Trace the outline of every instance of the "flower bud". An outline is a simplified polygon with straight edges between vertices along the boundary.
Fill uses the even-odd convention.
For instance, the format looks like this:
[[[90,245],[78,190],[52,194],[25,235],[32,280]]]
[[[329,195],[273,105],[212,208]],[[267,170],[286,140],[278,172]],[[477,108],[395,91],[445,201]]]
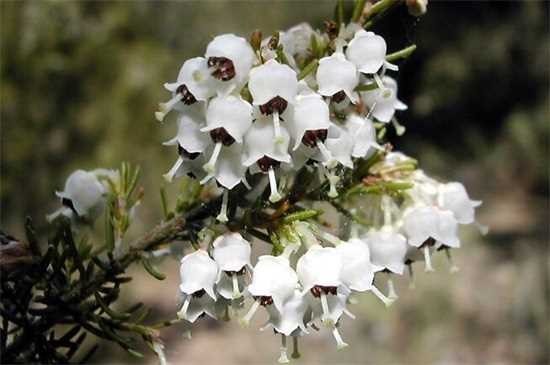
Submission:
[[[406,0],[406,4],[408,9],[409,14],[416,17],[419,17],[425,14],[427,10],[428,0]]]

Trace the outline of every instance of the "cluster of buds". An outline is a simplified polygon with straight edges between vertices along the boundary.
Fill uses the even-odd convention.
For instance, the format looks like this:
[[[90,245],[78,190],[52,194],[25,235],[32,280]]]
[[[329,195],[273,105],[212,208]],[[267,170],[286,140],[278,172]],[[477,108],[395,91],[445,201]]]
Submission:
[[[406,105],[397,99],[397,85],[394,79],[385,75],[387,70],[397,71],[397,66],[386,61],[386,42],[382,37],[352,25],[342,28],[337,38],[315,31],[307,25],[300,25],[286,32],[282,32],[259,42],[257,32],[251,42],[230,33],[215,37],[208,45],[204,57],[196,57],[185,61],[175,82],[164,85],[173,95],[169,101],[160,104],[156,117],[161,122],[171,110],[177,114],[178,131],[176,136],[164,144],[178,147],[178,159],[165,177],[169,181],[176,177],[188,175],[200,180],[202,185],[213,179],[227,192],[241,183],[250,188],[247,177],[263,173],[269,182],[271,193],[268,200],[274,204],[282,198],[278,178],[291,176],[307,163],[318,168],[330,183],[332,196],[336,196],[339,178],[334,172],[338,166],[352,170],[355,158],[363,158],[378,148],[374,123],[383,124],[394,120],[394,111],[406,109]],[[309,39],[324,50],[321,58],[315,58],[309,45]],[[225,195],[218,219],[222,222],[227,222],[227,197]]]

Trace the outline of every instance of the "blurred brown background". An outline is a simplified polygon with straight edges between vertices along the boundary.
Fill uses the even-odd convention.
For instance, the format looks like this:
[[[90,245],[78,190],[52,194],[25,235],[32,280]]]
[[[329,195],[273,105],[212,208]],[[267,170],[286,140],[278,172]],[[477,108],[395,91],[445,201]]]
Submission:
[[[351,347],[338,353],[328,333],[315,333],[302,342],[303,358],[296,363],[399,363],[540,364],[549,362],[549,210],[548,201],[549,83],[548,2],[430,2],[427,16],[415,22],[404,9],[394,12],[375,29],[387,38],[390,52],[414,42],[420,49],[402,65],[399,75],[400,97],[411,109],[399,117],[409,130],[403,138],[391,140],[399,149],[418,157],[424,169],[440,178],[463,181],[474,199],[484,200],[478,219],[492,229],[484,238],[473,228],[464,230],[463,247],[455,258],[462,271],[451,276],[442,257],[435,257],[436,275],[419,273],[416,291],[408,290],[406,280],[398,281],[400,300],[388,310],[368,294],[352,309],[358,320],[344,320],[343,335]],[[211,1],[171,2],[1,1],[0,5],[1,77],[1,228],[21,237],[23,217],[29,213],[42,231],[45,226],[44,215],[58,206],[52,191],[62,188],[66,176],[75,168],[116,167],[123,160],[142,165],[146,197],[132,234],[136,235],[157,223],[161,217],[158,190],[163,174],[175,159],[175,152],[159,144],[176,131],[173,123],[158,124],[152,117],[158,102],[168,98],[161,83],[175,78],[184,59],[202,54],[210,38],[219,33],[233,32],[248,36],[253,29],[261,29],[266,34],[306,21],[318,27],[333,14],[334,1]],[[258,333],[255,327],[240,329],[237,324],[203,320],[196,325],[191,341],[184,339],[182,326],[163,332],[171,363],[234,364],[274,363],[279,344],[271,332]],[[158,309],[155,318],[172,317],[176,309],[177,262],[168,259],[162,266],[169,279],[159,283],[136,268],[133,289],[127,293],[128,300],[143,300]],[[105,345],[95,362],[138,362],[115,347]]]

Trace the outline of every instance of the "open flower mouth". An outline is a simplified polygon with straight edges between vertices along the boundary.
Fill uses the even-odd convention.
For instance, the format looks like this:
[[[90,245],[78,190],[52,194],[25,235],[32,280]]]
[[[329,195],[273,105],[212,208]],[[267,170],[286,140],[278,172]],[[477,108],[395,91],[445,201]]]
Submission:
[[[212,76],[222,81],[228,81],[234,78],[236,73],[235,68],[233,61],[225,57],[209,57],[207,63],[209,68],[213,69]]]

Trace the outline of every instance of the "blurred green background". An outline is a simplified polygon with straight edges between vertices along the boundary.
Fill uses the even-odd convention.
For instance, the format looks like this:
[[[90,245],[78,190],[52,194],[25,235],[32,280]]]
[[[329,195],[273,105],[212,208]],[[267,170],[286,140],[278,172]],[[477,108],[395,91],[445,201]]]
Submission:
[[[396,147],[419,159],[424,169],[440,178],[463,181],[474,199],[484,200],[478,219],[492,229],[484,238],[474,229],[464,230],[464,247],[455,258],[462,269],[458,275],[449,275],[443,258],[436,257],[437,275],[419,275],[416,291],[408,290],[405,279],[397,283],[402,298],[388,311],[367,294],[352,309],[359,319],[344,321],[343,335],[351,347],[338,353],[328,333],[316,333],[306,339],[302,347],[305,356],[297,363],[426,363],[515,364],[548,363],[550,343],[549,316],[549,208],[548,204],[549,80],[549,2],[460,2],[430,2],[428,14],[418,21],[407,15],[405,9],[396,10],[374,29],[387,38],[390,52],[414,42],[420,49],[402,65],[399,75],[400,96],[411,108],[399,117],[409,130],[402,139],[391,138]],[[175,151],[159,144],[176,132],[174,123],[157,124],[153,116],[158,102],[168,98],[161,84],[175,78],[184,59],[202,54],[208,41],[217,33],[234,32],[247,36],[256,28],[267,34],[306,21],[317,27],[333,15],[334,1],[196,1],[190,2],[0,1],[1,80],[0,90],[1,152],[1,228],[21,237],[23,217],[30,213],[39,228],[46,226],[44,216],[58,206],[53,190],[62,189],[66,176],[76,168],[117,167],[122,160],[142,165],[146,195],[133,234],[138,234],[157,223],[162,215],[157,192],[165,173],[175,158]],[[278,341],[271,333],[258,333],[254,327],[244,330],[235,323],[227,324],[205,320],[197,324],[191,341],[184,339],[182,327],[164,331],[169,360],[174,363],[271,363],[277,357]],[[127,297],[145,301],[158,309],[156,317],[172,317],[176,307],[177,263],[168,260],[163,267],[169,278],[159,283],[135,269],[136,283]],[[115,347],[106,346],[95,360],[99,362],[136,362]]]

